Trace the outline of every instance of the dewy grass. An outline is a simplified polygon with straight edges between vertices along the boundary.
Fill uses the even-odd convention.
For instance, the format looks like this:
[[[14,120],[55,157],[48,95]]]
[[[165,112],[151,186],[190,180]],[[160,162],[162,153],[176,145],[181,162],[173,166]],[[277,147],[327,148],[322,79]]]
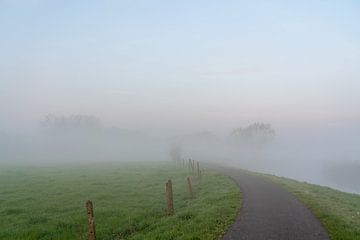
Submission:
[[[203,171],[203,178],[199,180],[193,180],[193,187],[195,198],[191,199],[188,192],[186,178],[188,174],[187,169],[176,168],[169,164],[101,164],[90,166],[83,166],[21,169],[16,168],[0,170],[0,239],[17,239],[21,240],[32,239],[87,239],[87,219],[85,207],[85,200],[93,200],[97,234],[98,239],[218,239],[234,221],[240,206],[240,191],[232,180],[218,173],[208,170]],[[164,184],[168,178],[172,179],[173,185],[175,212],[174,216],[166,216],[165,212],[166,202]]]
[[[332,240],[360,240],[360,195],[341,192],[330,188],[296,181],[284,178],[277,177],[269,175],[264,175],[270,180],[281,185],[290,191],[310,209],[317,217],[321,221],[328,232]]]

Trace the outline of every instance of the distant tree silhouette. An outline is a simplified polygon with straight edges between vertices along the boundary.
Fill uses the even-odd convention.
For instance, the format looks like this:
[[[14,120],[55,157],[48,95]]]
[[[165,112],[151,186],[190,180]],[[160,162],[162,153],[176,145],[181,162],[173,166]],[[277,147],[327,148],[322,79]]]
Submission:
[[[247,164],[246,167],[254,167],[266,158],[266,154],[265,150],[269,143],[274,139],[275,135],[275,131],[270,124],[260,123],[254,123],[244,128],[237,128],[232,131],[229,136],[229,142],[232,149],[237,154],[239,154],[237,158],[241,160],[243,163]]]
[[[272,128],[270,124],[260,123],[254,123],[245,128],[238,128],[234,129],[230,134],[230,137],[231,141],[236,143],[248,145],[258,145],[258,146],[266,143],[270,141],[274,138],[275,134],[275,130]]]
[[[179,145],[175,145],[173,146],[172,146],[169,153],[172,160],[176,162],[180,161],[181,159],[181,147]]]
[[[48,131],[53,132],[91,132],[98,131],[101,127],[101,120],[93,116],[76,114],[78,115],[73,115],[66,117],[49,114],[49,115],[45,116],[44,120],[41,122],[41,126]]]

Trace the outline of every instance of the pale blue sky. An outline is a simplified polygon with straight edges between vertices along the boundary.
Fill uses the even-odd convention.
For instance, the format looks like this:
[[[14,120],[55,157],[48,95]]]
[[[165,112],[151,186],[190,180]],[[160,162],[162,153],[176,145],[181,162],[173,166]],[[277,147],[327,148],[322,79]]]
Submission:
[[[47,113],[63,115],[78,113],[100,116],[107,122],[128,128],[199,129],[226,129],[254,121],[268,121],[276,126],[301,127],[324,124],[329,127],[345,124],[357,124],[360,120],[360,3],[356,1],[180,1],[88,1],[0,0],[0,130],[34,125]]]

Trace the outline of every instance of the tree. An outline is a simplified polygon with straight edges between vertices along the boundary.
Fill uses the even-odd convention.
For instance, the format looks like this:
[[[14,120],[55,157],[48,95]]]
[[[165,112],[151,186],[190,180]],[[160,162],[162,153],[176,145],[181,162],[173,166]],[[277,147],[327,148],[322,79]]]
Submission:
[[[230,138],[233,143],[249,146],[249,145],[256,146],[261,146],[267,143],[273,139],[275,135],[275,131],[271,126],[270,124],[260,123],[254,123],[245,128],[238,128],[233,130],[230,134]]]
[[[261,165],[261,162],[265,160],[267,155],[266,155],[265,151],[270,142],[272,141],[275,135],[275,131],[270,124],[260,123],[254,123],[244,128],[239,128],[235,129],[231,132],[229,137],[230,141],[230,149],[233,153],[235,157],[243,163],[245,168],[255,169]]]
[[[174,162],[179,162],[181,159],[181,149],[180,145],[173,145],[171,148],[169,153],[171,158]]]
[[[101,121],[97,118],[93,116],[76,114],[78,115],[72,115],[67,117],[63,117],[50,114],[46,116],[42,122],[41,121],[41,126],[45,129],[50,132],[59,132],[63,133],[70,132],[74,133],[75,132],[88,132],[86,133],[97,131],[101,128]]]

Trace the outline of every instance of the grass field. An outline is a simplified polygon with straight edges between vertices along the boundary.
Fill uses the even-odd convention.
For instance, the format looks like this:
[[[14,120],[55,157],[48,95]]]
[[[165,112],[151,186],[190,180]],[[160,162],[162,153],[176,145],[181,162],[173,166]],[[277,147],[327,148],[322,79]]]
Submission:
[[[291,192],[299,199],[317,216],[329,233],[332,240],[360,240],[360,195],[341,192],[330,188],[296,181],[284,178],[277,177],[269,175],[265,175],[265,177],[283,186]]]
[[[186,186],[186,177],[188,173],[187,169],[176,168],[169,164],[149,164],[132,164],[122,165],[112,164],[87,166],[10,168],[0,170],[0,239],[60,239],[86,239],[87,233],[87,219],[85,207],[85,200],[93,200],[98,239],[205,239],[218,239],[233,221],[240,207],[240,191],[232,180],[215,172],[205,170],[201,181],[194,181],[194,191],[196,195],[195,199],[190,199]],[[165,215],[165,182],[170,177],[173,183],[175,214],[169,217]]]

